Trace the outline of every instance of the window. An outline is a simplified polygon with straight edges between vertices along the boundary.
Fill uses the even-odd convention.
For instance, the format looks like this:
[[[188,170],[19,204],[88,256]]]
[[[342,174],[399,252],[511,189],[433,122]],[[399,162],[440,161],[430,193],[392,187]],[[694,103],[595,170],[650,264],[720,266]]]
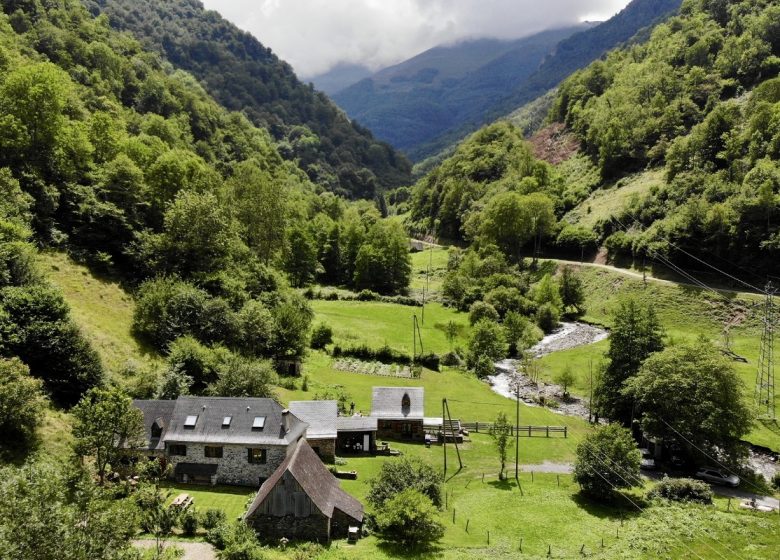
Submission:
[[[186,417],[186,419],[184,425],[185,428],[193,428],[196,424],[198,417],[197,415],[190,415]]]
[[[223,448],[215,446],[205,446],[204,452],[205,458],[223,458]]]
[[[401,404],[402,412],[405,415],[409,413],[411,405],[410,399],[409,395],[405,393],[402,398]]]
[[[178,444],[170,444],[168,447],[168,454],[171,456],[186,456],[187,449],[186,445]]]
[[[248,462],[252,464],[265,464],[267,459],[266,454],[266,450],[257,448],[248,448]]]
[[[156,421],[152,424],[151,429],[151,437],[154,438],[160,438],[162,434],[162,428],[161,424]]]
[[[265,422],[266,417],[262,416],[255,416],[253,422],[252,429],[255,430],[259,430],[257,431],[263,430]]]
[[[232,417],[230,416],[226,416],[223,418],[222,427],[223,428],[229,428],[232,420]]]

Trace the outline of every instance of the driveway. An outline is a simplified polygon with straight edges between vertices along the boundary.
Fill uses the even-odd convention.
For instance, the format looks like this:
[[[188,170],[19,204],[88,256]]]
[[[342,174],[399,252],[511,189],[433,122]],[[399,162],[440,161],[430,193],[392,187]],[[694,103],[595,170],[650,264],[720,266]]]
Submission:
[[[183,560],[217,560],[217,556],[214,548],[209,543],[196,542],[174,541],[170,541],[166,543],[166,548],[176,546],[184,551]],[[152,548],[156,545],[154,540],[133,540],[133,545],[139,548]]]
[[[772,497],[758,495],[737,488],[733,488],[711,485],[714,493],[720,496],[742,500],[749,500],[755,498],[758,505],[770,507],[776,510],[780,509],[780,500]]]

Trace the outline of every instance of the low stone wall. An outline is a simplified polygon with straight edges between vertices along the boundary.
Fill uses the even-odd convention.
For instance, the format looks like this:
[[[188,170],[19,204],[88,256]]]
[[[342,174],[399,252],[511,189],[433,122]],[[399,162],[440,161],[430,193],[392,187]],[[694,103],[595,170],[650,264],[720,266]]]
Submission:
[[[216,484],[237,485],[259,487],[262,479],[268,478],[285,459],[287,452],[286,446],[258,446],[256,447],[266,449],[266,463],[262,464],[248,463],[248,446],[228,445],[223,445],[223,458],[205,458],[205,445],[189,443],[187,447],[187,456],[168,456],[169,462],[173,465],[174,471],[177,464],[182,463],[213,464],[218,465]]]

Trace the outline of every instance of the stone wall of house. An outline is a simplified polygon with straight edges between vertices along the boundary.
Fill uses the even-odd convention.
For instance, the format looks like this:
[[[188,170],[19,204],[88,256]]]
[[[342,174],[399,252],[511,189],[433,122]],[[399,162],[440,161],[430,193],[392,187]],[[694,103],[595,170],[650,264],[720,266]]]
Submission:
[[[335,438],[331,439],[307,439],[307,441],[312,448],[317,452],[322,461],[327,463],[331,463],[335,462],[336,446],[336,442]]]
[[[350,526],[362,526],[362,522],[359,522],[345,513],[334,507],[333,515],[331,521],[331,529],[330,533],[331,539],[339,539],[348,537],[348,530]]]
[[[276,516],[257,513],[246,521],[255,531],[261,540],[270,540],[275,541],[283,537],[292,540],[301,540],[317,542],[324,544],[329,543],[330,520],[321,513],[313,514],[303,517],[297,517],[293,515]]]
[[[286,458],[288,451],[288,446],[280,446],[260,445],[250,447],[257,448],[266,449],[266,462],[262,464],[250,463],[248,459],[248,450],[250,446],[230,445],[222,445],[223,451],[223,458],[218,458],[205,457],[205,445],[188,443],[186,456],[167,456],[174,469],[178,463],[218,464],[216,484],[237,485],[259,487],[262,479],[268,478]]]

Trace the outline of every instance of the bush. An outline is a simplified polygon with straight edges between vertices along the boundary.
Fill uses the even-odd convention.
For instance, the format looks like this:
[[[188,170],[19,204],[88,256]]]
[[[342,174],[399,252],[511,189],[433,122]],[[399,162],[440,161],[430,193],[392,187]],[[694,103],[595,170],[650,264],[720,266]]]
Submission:
[[[478,358],[476,363],[474,367],[474,371],[476,375],[479,379],[484,379],[489,376],[495,375],[496,372],[495,365],[492,359],[488,356],[483,355]]]
[[[780,491],[780,472],[776,472],[772,478],[771,481],[771,485],[776,489],[774,490]]]
[[[536,317],[538,326],[546,333],[550,333],[558,326],[560,319],[560,311],[556,307],[549,303],[541,304],[537,310]]]
[[[427,496],[412,488],[408,488],[390,498],[381,508],[376,518],[376,526],[382,538],[412,548],[424,548],[441,539],[444,533],[444,525],[439,521],[437,509]]]
[[[182,515],[180,519],[180,525],[184,534],[188,536],[194,536],[199,528],[200,520],[198,513],[194,508],[188,508]]]
[[[440,361],[442,365],[454,367],[458,367],[462,365],[462,360],[456,352],[452,351],[445,354],[441,357]]]
[[[377,301],[381,296],[377,293],[373,291],[368,289],[364,289],[359,292],[357,296],[357,301]]]
[[[636,486],[640,481],[640,454],[629,431],[617,424],[611,424],[599,428],[588,435],[577,447],[573,478],[580,486],[583,493],[599,500],[607,500],[613,497],[614,490]]]
[[[387,462],[383,464],[377,477],[368,482],[370,487],[367,497],[368,502],[375,507],[379,508],[392,498],[404,490],[411,488],[423,494],[438,508],[442,506],[442,493],[441,484],[442,478],[439,472],[431,466],[416,458],[404,458],[399,461]]]
[[[477,301],[470,306],[469,313],[469,321],[472,326],[481,320],[485,319],[494,322],[498,322],[500,317],[498,312],[494,306],[483,301]]]
[[[698,480],[687,478],[671,479],[665,476],[663,480],[656,485],[648,494],[648,498],[661,498],[673,501],[692,502],[707,504],[712,503],[713,496],[713,492],[710,486],[704,482]]]
[[[209,508],[203,514],[201,524],[208,532],[226,521],[226,515],[224,511],[219,509]]]
[[[333,332],[331,327],[323,323],[314,327],[311,336],[310,346],[314,349],[324,349],[327,345],[332,343],[333,339]]]

